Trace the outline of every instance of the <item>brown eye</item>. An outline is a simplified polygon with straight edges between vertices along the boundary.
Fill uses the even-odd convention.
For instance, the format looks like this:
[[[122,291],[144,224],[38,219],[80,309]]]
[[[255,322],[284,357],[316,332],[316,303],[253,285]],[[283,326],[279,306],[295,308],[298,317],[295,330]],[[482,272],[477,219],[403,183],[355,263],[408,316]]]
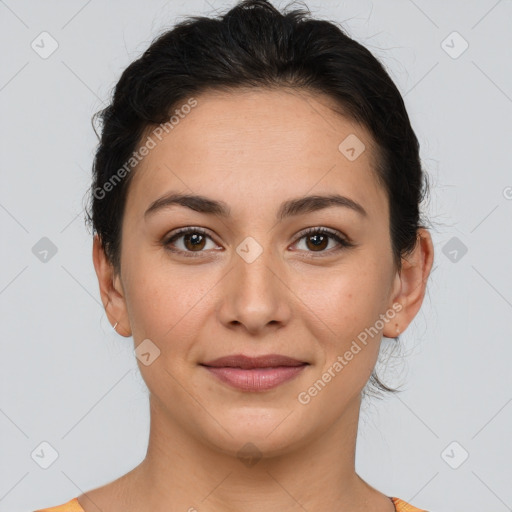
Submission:
[[[329,237],[323,234],[315,234],[313,235],[308,235],[304,238],[306,238],[306,246],[314,251],[320,250],[324,250],[328,245]]]
[[[307,253],[321,253],[320,255],[333,253],[346,248],[353,247],[356,245],[343,237],[342,234],[336,231],[332,231],[325,228],[309,228],[300,237],[297,243],[305,239],[305,247],[304,251]],[[327,250],[330,241],[334,241],[335,245],[334,248]]]
[[[204,248],[206,238],[200,234],[195,233],[183,235],[184,245],[187,249],[194,251],[196,250],[200,250]]]
[[[178,231],[163,242],[165,248],[172,252],[181,254],[185,256],[200,256],[208,251],[205,250],[208,241],[211,241],[214,247],[216,246],[211,237],[203,230],[199,228],[188,227]]]

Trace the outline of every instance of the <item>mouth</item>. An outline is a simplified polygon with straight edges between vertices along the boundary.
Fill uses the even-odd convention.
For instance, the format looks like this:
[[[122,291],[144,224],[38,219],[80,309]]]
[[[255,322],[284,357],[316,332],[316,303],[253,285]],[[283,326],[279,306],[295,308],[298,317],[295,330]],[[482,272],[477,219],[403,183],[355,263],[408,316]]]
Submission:
[[[250,357],[239,354],[220,358],[200,364],[218,379],[234,388],[245,391],[254,392],[265,391],[276,387],[292,379],[302,373],[309,363],[285,356],[274,354],[256,357]]]

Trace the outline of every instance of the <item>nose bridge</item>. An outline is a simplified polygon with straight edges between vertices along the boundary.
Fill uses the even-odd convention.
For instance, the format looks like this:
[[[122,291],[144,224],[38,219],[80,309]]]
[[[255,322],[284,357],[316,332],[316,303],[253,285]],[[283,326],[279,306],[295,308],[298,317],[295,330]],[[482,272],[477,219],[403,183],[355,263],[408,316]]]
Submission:
[[[270,246],[269,237],[265,237],[266,243],[262,244],[252,237],[247,237],[237,246],[233,256],[233,269],[230,274],[229,281],[221,310],[223,322],[243,324],[250,332],[256,332],[270,324],[285,322],[289,313],[289,306],[287,302],[286,286],[280,281],[285,278],[275,274],[284,274],[279,272],[280,260]]]

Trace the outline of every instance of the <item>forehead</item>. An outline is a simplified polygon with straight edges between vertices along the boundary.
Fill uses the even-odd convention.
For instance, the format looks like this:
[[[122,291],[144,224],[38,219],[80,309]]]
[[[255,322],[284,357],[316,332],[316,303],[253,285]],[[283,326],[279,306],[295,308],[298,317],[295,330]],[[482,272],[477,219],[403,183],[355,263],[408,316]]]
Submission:
[[[270,207],[288,197],[337,192],[362,203],[370,215],[382,216],[386,208],[386,195],[378,184],[374,173],[375,155],[373,139],[365,128],[333,110],[334,102],[325,95],[285,89],[252,89],[229,92],[211,91],[195,96],[196,106],[175,119],[172,129],[155,137],[154,127],[148,130],[142,142],[149,136],[154,139],[155,145],[137,166],[129,191],[127,211],[138,210],[137,216],[144,214],[141,210],[164,193],[173,190],[200,194],[242,206],[250,199],[261,208]]]

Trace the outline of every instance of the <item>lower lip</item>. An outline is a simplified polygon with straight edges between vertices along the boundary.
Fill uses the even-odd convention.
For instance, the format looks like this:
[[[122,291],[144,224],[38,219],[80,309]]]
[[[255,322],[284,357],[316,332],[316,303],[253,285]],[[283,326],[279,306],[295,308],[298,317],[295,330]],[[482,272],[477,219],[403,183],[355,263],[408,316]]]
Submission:
[[[203,366],[222,381],[238,389],[251,392],[264,391],[274,388],[298,375],[307,365],[288,367],[261,368],[247,369],[228,367],[213,367]]]

